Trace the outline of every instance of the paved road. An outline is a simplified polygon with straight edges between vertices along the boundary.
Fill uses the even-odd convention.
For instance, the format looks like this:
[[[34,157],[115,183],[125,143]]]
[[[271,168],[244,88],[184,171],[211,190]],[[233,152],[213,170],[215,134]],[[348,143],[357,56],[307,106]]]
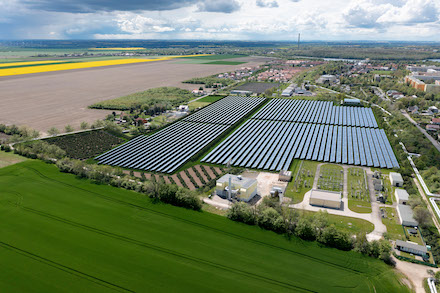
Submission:
[[[406,111],[402,111],[402,114],[413,124],[426,136],[437,149],[440,153],[440,143],[436,140],[430,135],[426,132],[426,130],[419,126],[416,121],[414,121]]]

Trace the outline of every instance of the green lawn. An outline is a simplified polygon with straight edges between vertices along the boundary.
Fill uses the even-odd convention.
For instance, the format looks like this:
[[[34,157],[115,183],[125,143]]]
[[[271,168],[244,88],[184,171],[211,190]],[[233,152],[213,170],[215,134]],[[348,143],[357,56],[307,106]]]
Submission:
[[[199,100],[196,101],[198,102],[203,102],[212,103],[224,98],[226,96],[218,95],[209,95]]]
[[[194,101],[196,102],[189,103],[188,105],[190,110],[195,110],[193,109],[201,108],[207,106],[212,103],[206,102]]]
[[[231,221],[224,217],[204,212],[197,212],[154,202],[140,194],[108,186],[92,184],[88,181],[79,179],[72,175],[60,173],[55,166],[31,160],[0,169],[0,281],[2,292],[198,292],[410,292],[399,280],[399,274],[382,262],[356,253],[321,247],[314,242],[302,241],[294,237],[290,239],[262,229]]]
[[[318,163],[311,161],[303,161],[295,160],[291,167],[292,177],[292,181],[288,185],[284,195],[292,199],[292,203],[297,203],[302,202],[304,197],[305,193],[313,188],[313,184]]]
[[[387,232],[391,240],[406,240],[402,225],[399,222],[399,220],[397,212],[394,208],[390,207],[385,207],[387,208],[382,208],[380,209],[385,209],[385,213],[386,217],[382,218],[382,222],[387,228]]]
[[[374,224],[368,221],[362,219],[342,216],[330,214],[328,214],[329,224],[334,224],[338,229],[342,229],[351,234],[364,233],[371,233],[374,229]],[[311,211],[300,210],[300,213],[306,214],[311,214],[316,213]]]
[[[348,174],[348,205],[349,209],[355,212],[362,213],[370,213],[372,212],[370,200],[370,195],[366,183],[365,171],[361,168],[356,167],[352,167],[347,170]]]
[[[11,165],[27,160],[26,158],[15,154],[11,152],[8,152],[0,151],[0,168],[2,168]]]

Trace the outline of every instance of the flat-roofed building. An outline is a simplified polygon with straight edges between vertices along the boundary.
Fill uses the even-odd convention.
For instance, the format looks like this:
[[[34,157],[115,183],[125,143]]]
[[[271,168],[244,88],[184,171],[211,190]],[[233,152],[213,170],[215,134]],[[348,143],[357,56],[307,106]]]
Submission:
[[[257,180],[255,179],[243,177],[239,175],[226,174],[218,179],[216,183],[216,194],[223,198],[228,199],[229,195],[229,188],[231,188],[231,197],[238,200],[247,202],[251,200],[257,193]],[[229,181],[231,182],[231,186],[229,186]]]
[[[409,199],[409,195],[406,190],[398,188],[396,188],[395,191],[395,196],[398,203],[399,204],[401,204],[406,205]]]
[[[310,205],[312,205],[324,207],[329,208],[340,209],[342,204],[341,193],[342,192],[329,191],[316,189],[312,189],[311,191],[310,200]]]
[[[343,101],[343,105],[348,106],[361,106],[361,102],[360,99],[350,98],[345,98]]]
[[[392,186],[398,187],[402,187],[403,185],[403,179],[400,173],[392,172],[391,171],[389,175]]]
[[[401,240],[396,240],[395,246],[398,250],[417,255],[419,255],[423,257],[427,257],[428,255],[428,250],[426,246],[419,245],[415,243],[403,241]]]
[[[418,222],[414,219],[413,214],[413,212],[410,206],[401,204],[398,204],[397,209],[398,214],[400,222],[403,226],[416,227],[418,226]]]

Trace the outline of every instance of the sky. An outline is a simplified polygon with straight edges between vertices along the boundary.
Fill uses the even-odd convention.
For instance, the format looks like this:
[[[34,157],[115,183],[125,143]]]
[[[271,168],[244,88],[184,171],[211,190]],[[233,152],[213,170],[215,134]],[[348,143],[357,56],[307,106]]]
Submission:
[[[299,32],[304,40],[393,40],[416,41],[440,41],[440,0],[0,0],[0,39],[184,39],[207,40],[278,40],[287,41],[296,40]]]

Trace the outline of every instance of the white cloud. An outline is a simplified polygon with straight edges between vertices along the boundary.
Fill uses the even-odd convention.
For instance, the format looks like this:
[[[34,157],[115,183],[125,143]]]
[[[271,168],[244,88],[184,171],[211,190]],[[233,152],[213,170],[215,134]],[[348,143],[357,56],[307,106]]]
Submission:
[[[166,0],[169,10],[123,12],[119,11],[101,11],[90,13],[71,13],[51,12],[31,9],[17,0],[0,0],[0,39],[41,38],[115,38],[191,39],[195,39],[274,40],[293,40],[300,31],[303,40],[357,40],[361,39],[426,40],[435,40],[440,41],[439,0],[320,0],[308,1],[274,0],[185,0],[187,5],[177,5],[178,9],[171,9],[169,4],[175,0]]]
[[[147,17],[140,15],[129,13],[124,13],[117,15],[116,22],[121,31],[128,33],[135,34],[140,34],[148,32],[157,32],[157,33],[174,31],[173,27],[163,25],[166,23],[164,21]]]

